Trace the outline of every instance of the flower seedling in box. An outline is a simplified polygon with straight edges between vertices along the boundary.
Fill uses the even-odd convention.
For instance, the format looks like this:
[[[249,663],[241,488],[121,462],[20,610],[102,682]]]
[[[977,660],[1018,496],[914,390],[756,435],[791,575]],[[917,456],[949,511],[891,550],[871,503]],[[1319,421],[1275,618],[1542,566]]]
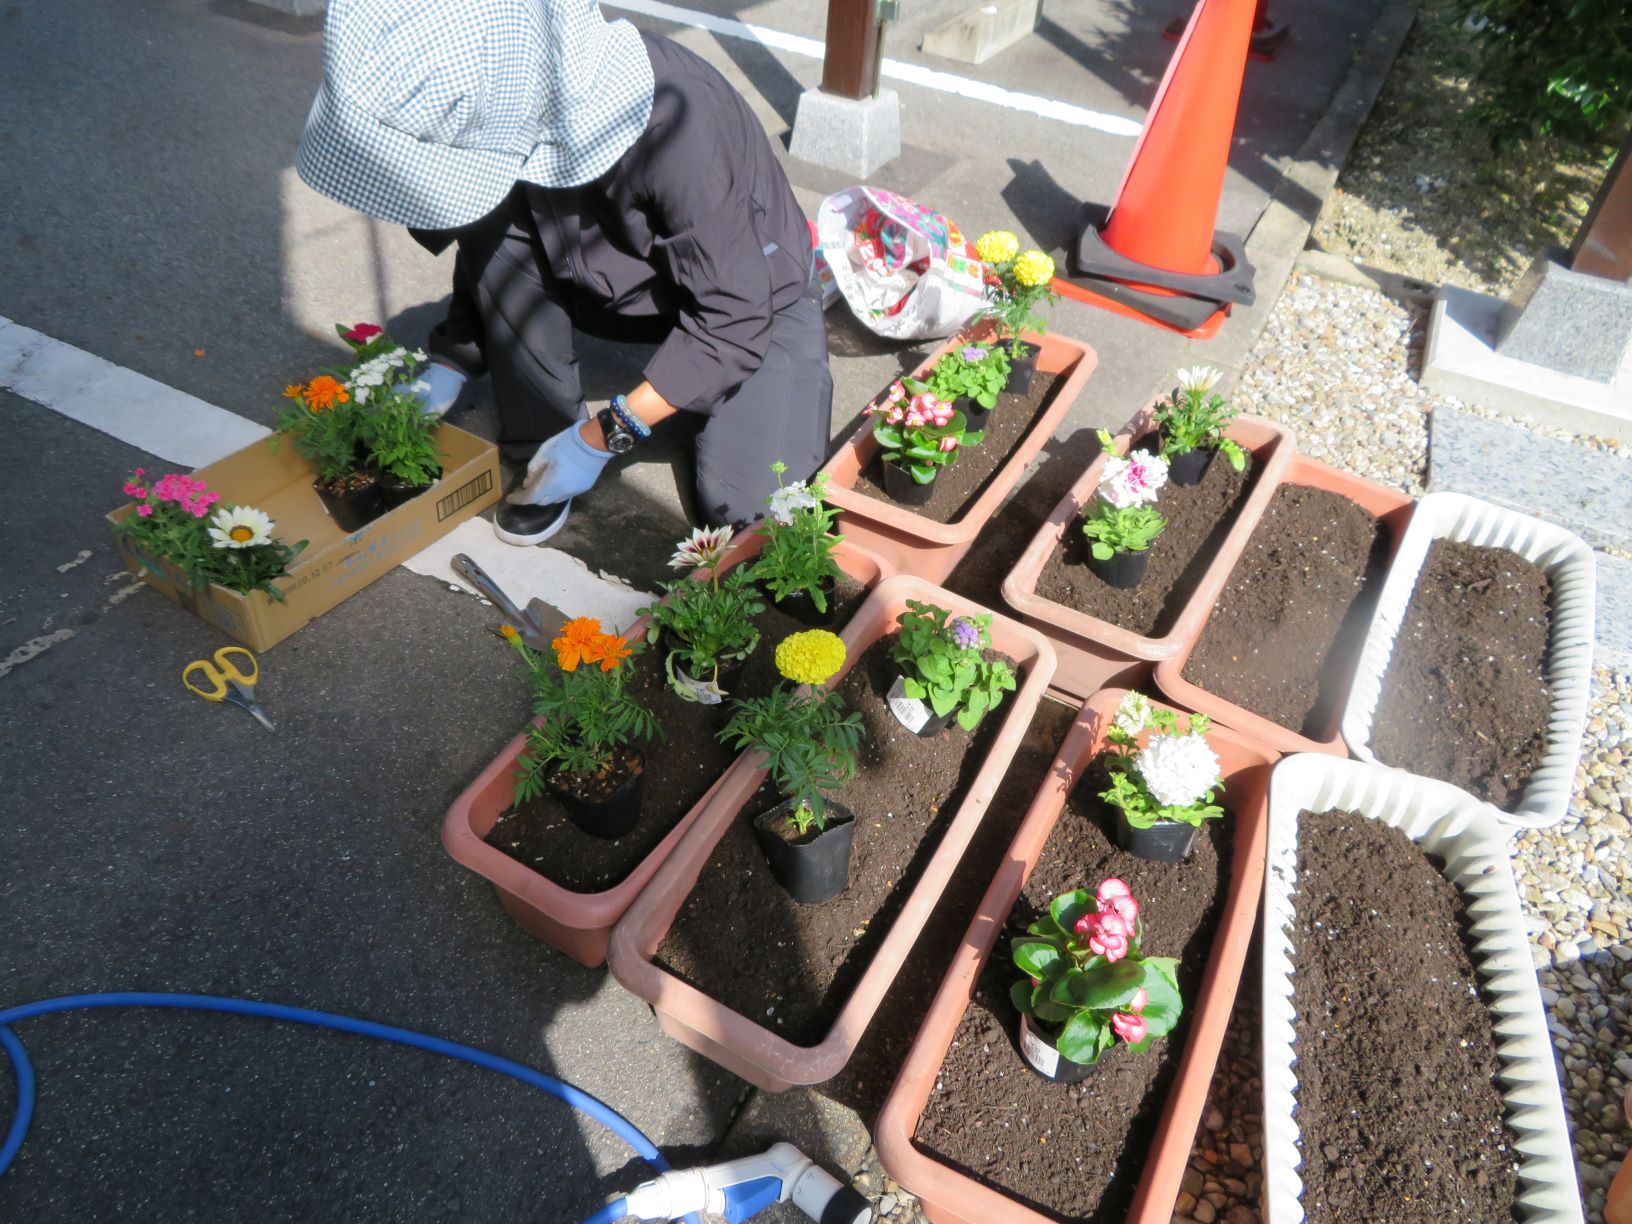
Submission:
[[[1023,1017],[1021,1048],[1029,1064],[1050,1079],[1075,1079],[1071,1073],[1091,1067],[1120,1040],[1138,1053],[1172,1030],[1183,1011],[1176,978],[1177,959],[1142,955],[1144,928],[1140,906],[1125,881],[1108,877],[1093,895],[1081,889],[1054,898],[1047,915],[1030,924],[1027,938],[1017,938],[1013,947],[1013,962],[1027,976],[1013,985],[1010,998]]]
[[[953,617],[949,610],[922,601],[907,600],[907,610],[898,617],[899,630],[890,652],[902,673],[890,691],[890,709],[903,724],[921,736],[938,732],[954,715],[961,728],[969,732],[1017,686],[1014,671],[1005,660],[985,658],[990,644],[991,614]],[[923,710],[924,702],[933,713],[933,719]]]
[[[914,379],[902,379],[891,385],[883,403],[870,406],[868,413],[877,417],[873,430],[885,468],[885,487],[897,500],[927,501],[931,486],[941,468],[955,463],[962,448],[977,445],[984,440],[984,431],[967,429],[967,418]],[[899,476],[911,477],[908,485],[899,484]],[[923,491],[916,495],[910,492],[912,485]]]
[[[1219,760],[1205,737],[1212,723],[1202,714],[1183,715],[1153,706],[1143,695],[1133,691],[1123,701],[1104,738],[1108,749],[1105,762],[1111,785],[1099,796],[1118,811],[1118,841],[1128,851],[1157,861],[1178,862],[1187,856],[1196,832],[1205,820],[1221,818],[1225,810],[1213,800],[1222,783]],[[1148,729],[1151,733],[1141,749],[1139,736]]]
[[[205,480],[173,473],[148,482],[145,468],[136,468],[122,491],[137,500],[135,512],[115,527],[142,564],[161,559],[178,569],[188,590],[197,592],[212,584],[243,594],[258,590],[280,603],[285,598],[274,582],[288,575],[289,565],[308,544],[304,540],[289,545],[273,537],[275,523],[263,512],[250,506],[221,506],[222,494],[208,490]]]
[[[801,901],[825,900],[843,890],[855,820],[841,810],[836,822],[824,793],[840,786],[854,775],[862,727],[859,712],[847,711],[840,695],[822,687],[845,664],[845,645],[838,636],[826,630],[814,629],[788,635],[775,649],[775,665],[785,680],[764,697],[733,700],[731,718],[720,733],[720,739],[735,749],[754,749],[784,802],[756,819],[754,828],[780,882]],[[818,878],[805,887],[799,881],[807,858],[823,860],[811,869]],[[816,850],[831,826],[845,832]],[[783,856],[787,848],[812,851],[809,856]]]
[[[1116,586],[1134,587],[1142,577],[1151,545],[1165,529],[1168,520],[1152,507],[1168,477],[1167,462],[1160,456],[1132,449],[1125,457],[1108,453],[1096,491],[1094,508],[1085,515],[1082,530],[1090,542],[1092,566],[1101,577]],[[1109,434],[1100,430],[1099,439],[1108,450],[1113,444]]]
[[[1007,387],[1010,373],[1010,357],[1003,347],[969,344],[950,351],[936,363],[927,380],[928,390],[941,402],[954,402],[965,398],[986,412],[995,407],[998,395]]]
[[[1155,408],[1154,418],[1161,430],[1162,454],[1171,464],[1175,483],[1188,485],[1198,483],[1215,453],[1223,452],[1235,471],[1245,467],[1245,452],[1241,446],[1224,435],[1237,412],[1212,390],[1221,376],[1221,370],[1200,366],[1178,370],[1178,385],[1167,400]]]
[[[982,235],[976,242],[976,254],[987,267],[985,282],[987,302],[976,317],[996,321],[1000,335],[1009,339],[1011,355],[1018,361],[1028,356],[1029,347],[1020,342],[1026,332],[1041,334],[1046,330],[1040,310],[1058,299],[1051,286],[1055,270],[1053,259],[1039,250],[1032,249],[1021,252],[1016,234],[1005,230],[995,230]]]
[[[528,731],[526,754],[519,759],[514,793],[517,803],[538,797],[547,785],[561,798],[570,818],[587,833],[610,838],[621,836],[638,823],[644,761],[635,745],[662,735],[653,712],[627,690],[631,660],[640,650],[624,637],[604,632],[595,617],[569,620],[551,643],[553,658],[527,646],[513,627],[506,625],[501,630],[526,663],[534,677],[536,722]]]
[[[819,472],[810,482],[781,482],[787,466],[779,460],[771,465],[780,486],[767,500],[767,513],[755,532],[761,539],[761,553],[748,572],[753,579],[765,586],[777,606],[804,620],[803,609],[808,602],[815,618],[825,618],[830,610],[830,599],[840,572],[832,551],[844,538],[832,531],[839,512],[826,502],[827,475]]]
[[[639,611],[648,618],[647,644],[656,646],[665,632],[670,640],[665,666],[670,685],[685,700],[717,706],[725,695],[723,672],[730,671],[753,651],[760,638],[753,620],[765,607],[745,567],[738,567],[721,579],[719,563],[734,534],[728,526],[716,529],[699,528],[679,544],[668,564],[677,569],[696,568],[707,572],[706,580],[686,579],[666,586],[664,599]]]

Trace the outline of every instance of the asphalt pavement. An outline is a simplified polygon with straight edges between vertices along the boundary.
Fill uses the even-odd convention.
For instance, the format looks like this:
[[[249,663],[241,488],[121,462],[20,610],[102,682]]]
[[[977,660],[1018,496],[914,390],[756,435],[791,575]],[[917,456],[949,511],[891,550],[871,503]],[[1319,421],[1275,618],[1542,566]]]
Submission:
[[[446,858],[437,833],[446,806],[525,719],[527,688],[485,605],[435,579],[399,568],[265,655],[259,693],[277,732],[181,689],[181,665],[224,644],[217,633],[124,575],[104,520],[127,470],[156,458],[28,399],[0,390],[0,728],[0,1006],[64,992],[123,989],[232,993],[368,1016],[500,1052],[602,1094],[683,1164],[717,1150],[751,1095],[742,1083],[661,1036],[650,1015],[610,982],[520,933],[481,882]],[[266,425],[281,386],[336,356],[333,321],[381,320],[404,342],[422,340],[444,301],[451,260],[430,258],[402,232],[343,211],[298,184],[290,165],[320,68],[314,24],[267,17],[240,0],[27,0],[0,9],[0,315]],[[42,1088],[32,1134],[0,1191],[0,1221],[424,1220],[464,1214],[496,1221],[574,1221],[645,1174],[624,1147],[553,1100],[482,1071],[353,1039],[235,1018],[113,1012],[33,1021],[22,1027]],[[1406,2],[1314,0],[1284,8],[1295,38],[1278,62],[1251,65],[1222,213],[1225,226],[1258,234],[1261,303],[1274,299],[1317,203],[1391,57]],[[1002,225],[1056,247],[1080,199],[1108,199],[1132,141],[902,83],[904,156],[872,180],[935,205],[972,233]],[[1038,35],[978,69],[920,55],[909,27],[892,36],[893,58],[1118,116],[1139,118],[1172,47],[1158,37],[1167,9],[1099,0],[1047,9]],[[1186,361],[1239,362],[1263,313],[1243,310],[1207,345],[1064,302],[1052,324],[1098,349],[1099,369],[1050,456],[1068,468],[1094,426],[1120,423]],[[684,522],[685,457],[671,446],[617,472],[584,500],[557,546],[597,569],[649,589]],[[745,93],[781,149],[800,89],[817,83],[819,60],[637,14],[707,56]],[[925,348],[876,341],[838,307],[830,317],[838,427]],[[703,2],[697,10],[820,38],[820,6],[777,0],[752,8]],[[625,387],[640,355],[590,343],[582,355],[592,396]],[[788,163],[806,210],[847,181],[827,170]],[[494,412],[485,383],[473,388],[453,420],[491,438]],[[836,1140],[821,1155],[846,1164],[855,1146]],[[0,1119],[10,1118],[14,1089],[0,1076]]]

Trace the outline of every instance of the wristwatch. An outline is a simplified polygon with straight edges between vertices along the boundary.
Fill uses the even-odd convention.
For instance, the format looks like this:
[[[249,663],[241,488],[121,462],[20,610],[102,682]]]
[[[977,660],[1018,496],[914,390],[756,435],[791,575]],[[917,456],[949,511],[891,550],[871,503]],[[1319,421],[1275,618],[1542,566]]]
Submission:
[[[611,407],[600,409],[596,418],[602,432],[605,445],[608,451],[614,455],[623,455],[633,449],[638,439],[634,433],[628,429]]]

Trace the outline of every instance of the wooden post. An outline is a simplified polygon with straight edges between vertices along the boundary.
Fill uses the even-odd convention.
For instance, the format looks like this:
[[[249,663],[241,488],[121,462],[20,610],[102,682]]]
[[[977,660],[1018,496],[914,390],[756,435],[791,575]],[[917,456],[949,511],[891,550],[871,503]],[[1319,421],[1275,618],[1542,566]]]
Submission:
[[[882,58],[881,50],[882,28],[875,0],[829,0],[826,36],[826,49],[821,87],[824,92],[851,99],[864,99],[876,95]]]
[[[1628,136],[1578,232],[1570,252],[1570,267],[1574,271],[1622,282],[1632,280],[1632,136]]]

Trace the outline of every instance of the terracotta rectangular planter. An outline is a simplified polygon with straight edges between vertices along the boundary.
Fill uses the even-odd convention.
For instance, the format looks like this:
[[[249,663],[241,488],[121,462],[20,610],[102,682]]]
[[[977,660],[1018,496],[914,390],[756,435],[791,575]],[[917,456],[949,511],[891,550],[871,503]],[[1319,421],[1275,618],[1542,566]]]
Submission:
[[[1342,685],[1317,738],[1308,737],[1205,690],[1184,678],[1182,672],[1208,622],[1204,617],[1195,637],[1184,644],[1179,652],[1155,665],[1155,681],[1160,690],[1177,704],[1205,714],[1224,725],[1243,732],[1283,753],[1318,752],[1347,756],[1349,751],[1340,733],[1344,699],[1358,663],[1361,643],[1356,642],[1345,657],[1333,659],[1331,664],[1342,669]],[[1304,456],[1296,455],[1286,469],[1279,485],[1298,485],[1332,492],[1352,501],[1379,519],[1387,535],[1389,563],[1398,550],[1414,505],[1410,496]],[[1221,596],[1235,568],[1233,564],[1218,592]],[[1386,571],[1377,577],[1379,585],[1386,577]]]
[[[1303,1221],[1300,1130],[1297,1113],[1298,1065],[1295,1022],[1298,1006],[1293,936],[1298,882],[1298,823],[1301,812],[1348,811],[1398,828],[1442,864],[1441,871],[1464,895],[1470,926],[1465,936],[1491,1016],[1507,1124],[1516,1138],[1512,1155],[1518,1176],[1520,1218],[1527,1224],[1581,1224],[1583,1216],[1574,1155],[1561,1097],[1554,1046],[1529,949],[1529,938],[1510,863],[1509,836],[1496,811],[1449,784],[1378,765],[1309,754],[1286,758],[1271,778],[1262,975],[1262,1073],[1264,1089],[1264,1217],[1267,1224],[1299,1224]]]
[[[1043,569],[1096,491],[1106,456],[1099,454],[1051,512],[1002,584],[1003,597],[1028,622],[1051,639],[1060,657],[1055,686],[1081,701],[1102,688],[1117,671],[1112,665],[1117,659],[1159,661],[1174,656],[1194,642],[1254,526],[1262,516],[1294,453],[1293,435],[1278,423],[1243,414],[1227,429],[1227,436],[1253,452],[1261,470],[1256,484],[1171,630],[1159,638],[1145,637],[1036,594],[1036,586]],[[1152,405],[1147,405],[1114,436],[1115,451],[1121,455],[1138,439],[1153,430]]]
[[[1102,747],[1104,733],[1126,692],[1112,688],[1097,694],[1084,705],[983,899],[879,1115],[874,1136],[884,1167],[897,1182],[919,1197],[926,1216],[937,1224],[1044,1224],[1050,1218],[942,1162],[915,1146],[913,1136],[988,956],[992,955],[1011,911],[1074,786]],[[1255,921],[1263,883],[1267,830],[1267,787],[1276,753],[1235,732],[1216,726],[1206,738],[1218,755],[1227,786],[1223,801],[1236,823],[1233,857],[1226,901],[1199,996],[1185,1001],[1189,1022],[1186,1044],[1126,1224],[1166,1224],[1171,1218],[1231,1012]],[[1028,1074],[1015,1052],[1016,1074]]]
[[[728,789],[726,784],[736,766],[726,772],[631,873],[611,889],[583,894],[558,884],[482,841],[512,800],[516,759],[525,751],[526,732],[513,738],[451,806],[442,825],[442,842],[450,857],[491,882],[502,906],[524,930],[591,968],[605,963],[610,931],[702,812]],[[890,572],[884,562],[846,540],[834,553],[844,572],[870,589]],[[758,538],[746,537],[733,544],[726,561],[734,565],[753,558],[760,551]],[[644,619],[630,628],[631,636],[645,631]]]
[[[765,776],[763,770],[752,767],[753,752],[745,752],[690,830],[615,928],[608,953],[613,975],[625,988],[651,1003],[665,1032],[760,1088],[774,1092],[830,1079],[845,1066],[967,847],[1024,736],[1054,669],[1053,652],[1042,636],[999,614],[992,619],[993,647],[1011,657],[1022,674],[1020,684],[997,713],[1003,721],[980,770],[880,946],[824,1038],[814,1046],[799,1046],[754,1020],[732,1010],[656,965],[654,957],[717,844]],[[899,575],[880,584],[843,632],[849,665],[893,627],[910,599],[926,600],[964,615],[985,611],[972,602],[911,576]]]
[[[830,477],[829,502],[844,510],[839,529],[848,537],[891,563],[899,572],[909,573],[936,584],[950,574],[1052,435],[1084,387],[1098,360],[1093,350],[1080,342],[1051,334],[1041,336],[1027,334],[1026,341],[1038,349],[1038,372],[1062,375],[1046,408],[1036,419],[1019,446],[972,505],[950,523],[938,523],[906,507],[856,488],[859,475],[878,453],[870,418],[864,418],[823,468]],[[945,353],[967,341],[955,336],[917,367],[911,375],[919,378]]]

